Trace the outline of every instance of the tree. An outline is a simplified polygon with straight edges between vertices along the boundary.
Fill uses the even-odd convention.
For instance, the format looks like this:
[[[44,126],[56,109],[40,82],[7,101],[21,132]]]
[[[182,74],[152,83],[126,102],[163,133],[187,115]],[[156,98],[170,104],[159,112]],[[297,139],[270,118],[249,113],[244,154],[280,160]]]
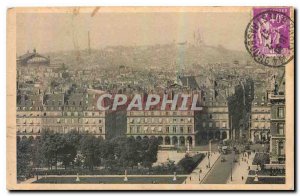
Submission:
[[[65,167],[65,169],[71,164],[69,163],[74,163],[77,153],[79,149],[81,136],[77,131],[73,130],[74,131],[69,132],[64,135],[63,134],[64,144],[62,147],[59,152],[60,158],[60,159]]]
[[[189,173],[193,171],[195,164],[192,157],[186,156],[177,164],[182,167],[185,172]]]
[[[108,140],[104,140],[101,144],[101,156],[103,159],[103,163],[104,167],[109,169],[113,169],[113,166],[117,164],[117,161],[115,155],[115,147],[114,143]]]
[[[58,158],[59,156],[58,160],[60,160],[64,166],[65,168],[66,170],[68,165],[69,166],[72,161],[73,163],[77,154],[77,151],[75,146],[71,144],[66,142],[58,152]]]
[[[43,157],[41,153],[40,152],[39,148],[41,145],[41,140],[39,139],[35,139],[31,144],[31,156],[33,167],[34,168],[40,167],[43,162]]]
[[[64,148],[65,142],[62,134],[58,133],[53,133],[55,132],[47,130],[41,133],[41,139],[40,154],[41,154],[46,165],[52,169],[52,166],[55,165],[56,170],[57,168],[57,163],[59,159],[60,151]]]
[[[126,139],[125,144],[124,144],[119,147],[123,150],[122,151],[120,158],[120,161],[123,165],[124,168],[129,167],[133,167],[138,165],[139,161],[139,156],[137,156],[138,154],[137,144],[136,140],[132,137],[130,137]]]
[[[22,141],[17,142],[17,177],[20,178],[27,178],[30,174],[31,167],[30,166],[31,157],[30,154],[30,142],[26,139],[20,140]]]
[[[77,154],[74,159],[74,165],[78,167],[79,169],[82,165],[83,166],[84,159],[82,155],[83,154]]]
[[[156,138],[152,138],[148,139],[145,138],[140,141],[141,142],[140,147],[141,145],[141,150],[140,155],[141,165],[150,169],[153,166],[151,165],[157,161],[157,156],[159,143],[157,139]]]
[[[101,161],[101,151],[100,149],[101,145],[101,140],[92,135],[85,135],[81,138],[80,143],[80,150],[82,155],[84,159],[84,164],[91,170],[95,169],[94,168],[94,166],[96,166],[100,165]]]
[[[79,150],[80,145],[80,141],[82,137],[82,135],[78,132],[79,131],[73,130],[69,132],[64,135],[64,137],[67,143],[74,146],[77,149],[75,150]]]

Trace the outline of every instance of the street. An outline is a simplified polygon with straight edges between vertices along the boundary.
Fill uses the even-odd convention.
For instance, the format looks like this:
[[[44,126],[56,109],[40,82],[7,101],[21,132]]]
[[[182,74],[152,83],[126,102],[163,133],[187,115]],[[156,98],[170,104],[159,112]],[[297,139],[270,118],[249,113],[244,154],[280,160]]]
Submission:
[[[233,165],[234,157],[237,156],[233,151],[232,153],[225,155],[221,155],[221,158],[218,159],[215,164],[206,178],[202,183],[205,184],[226,184],[227,180],[231,173],[231,168]],[[225,162],[221,162],[222,158],[225,158],[226,161]]]
[[[194,150],[201,151],[209,151],[209,146],[208,142],[206,143],[202,143],[193,148]],[[211,144],[211,151],[213,152],[217,152],[218,150],[218,146],[220,141],[218,140],[216,141],[212,141]]]

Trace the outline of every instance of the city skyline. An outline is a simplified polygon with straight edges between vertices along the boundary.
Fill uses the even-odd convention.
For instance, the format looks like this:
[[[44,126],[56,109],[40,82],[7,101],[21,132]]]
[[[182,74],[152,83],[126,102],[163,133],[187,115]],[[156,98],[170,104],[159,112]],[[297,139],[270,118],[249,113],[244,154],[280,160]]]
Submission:
[[[42,53],[53,52],[59,50],[65,51],[69,50],[88,49],[88,32],[90,32],[91,48],[98,49],[109,46],[126,45],[124,46],[166,44],[176,42],[186,42],[193,43],[200,39],[207,45],[216,46],[220,46],[232,50],[246,51],[244,44],[244,31],[242,27],[246,26],[250,19],[250,15],[244,12],[220,13],[207,12],[203,13],[175,13],[112,13],[103,13],[99,12],[93,17],[87,13],[75,15],[71,14],[42,14],[19,13],[17,16],[17,54],[23,54],[29,49],[35,48]]]

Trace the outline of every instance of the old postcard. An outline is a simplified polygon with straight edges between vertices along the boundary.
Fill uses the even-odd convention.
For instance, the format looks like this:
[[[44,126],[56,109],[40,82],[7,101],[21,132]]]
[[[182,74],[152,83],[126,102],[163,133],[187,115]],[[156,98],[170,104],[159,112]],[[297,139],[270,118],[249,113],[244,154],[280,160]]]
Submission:
[[[294,8],[284,7],[113,7],[13,8],[7,10],[7,189],[12,190],[294,190]]]

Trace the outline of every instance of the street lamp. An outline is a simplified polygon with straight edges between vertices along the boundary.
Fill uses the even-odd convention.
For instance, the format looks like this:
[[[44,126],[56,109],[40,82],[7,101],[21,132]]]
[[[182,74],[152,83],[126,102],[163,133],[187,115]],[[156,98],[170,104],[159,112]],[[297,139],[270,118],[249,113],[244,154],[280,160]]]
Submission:
[[[211,140],[209,140],[209,146],[208,159],[208,168],[210,168],[210,162],[211,148]]]
[[[231,182],[233,180],[232,173],[233,167],[232,169],[233,165],[233,162],[231,162]]]
[[[209,156],[211,153],[211,138],[209,141]]]
[[[201,177],[202,169],[200,167],[199,174],[199,185],[201,182]]]

